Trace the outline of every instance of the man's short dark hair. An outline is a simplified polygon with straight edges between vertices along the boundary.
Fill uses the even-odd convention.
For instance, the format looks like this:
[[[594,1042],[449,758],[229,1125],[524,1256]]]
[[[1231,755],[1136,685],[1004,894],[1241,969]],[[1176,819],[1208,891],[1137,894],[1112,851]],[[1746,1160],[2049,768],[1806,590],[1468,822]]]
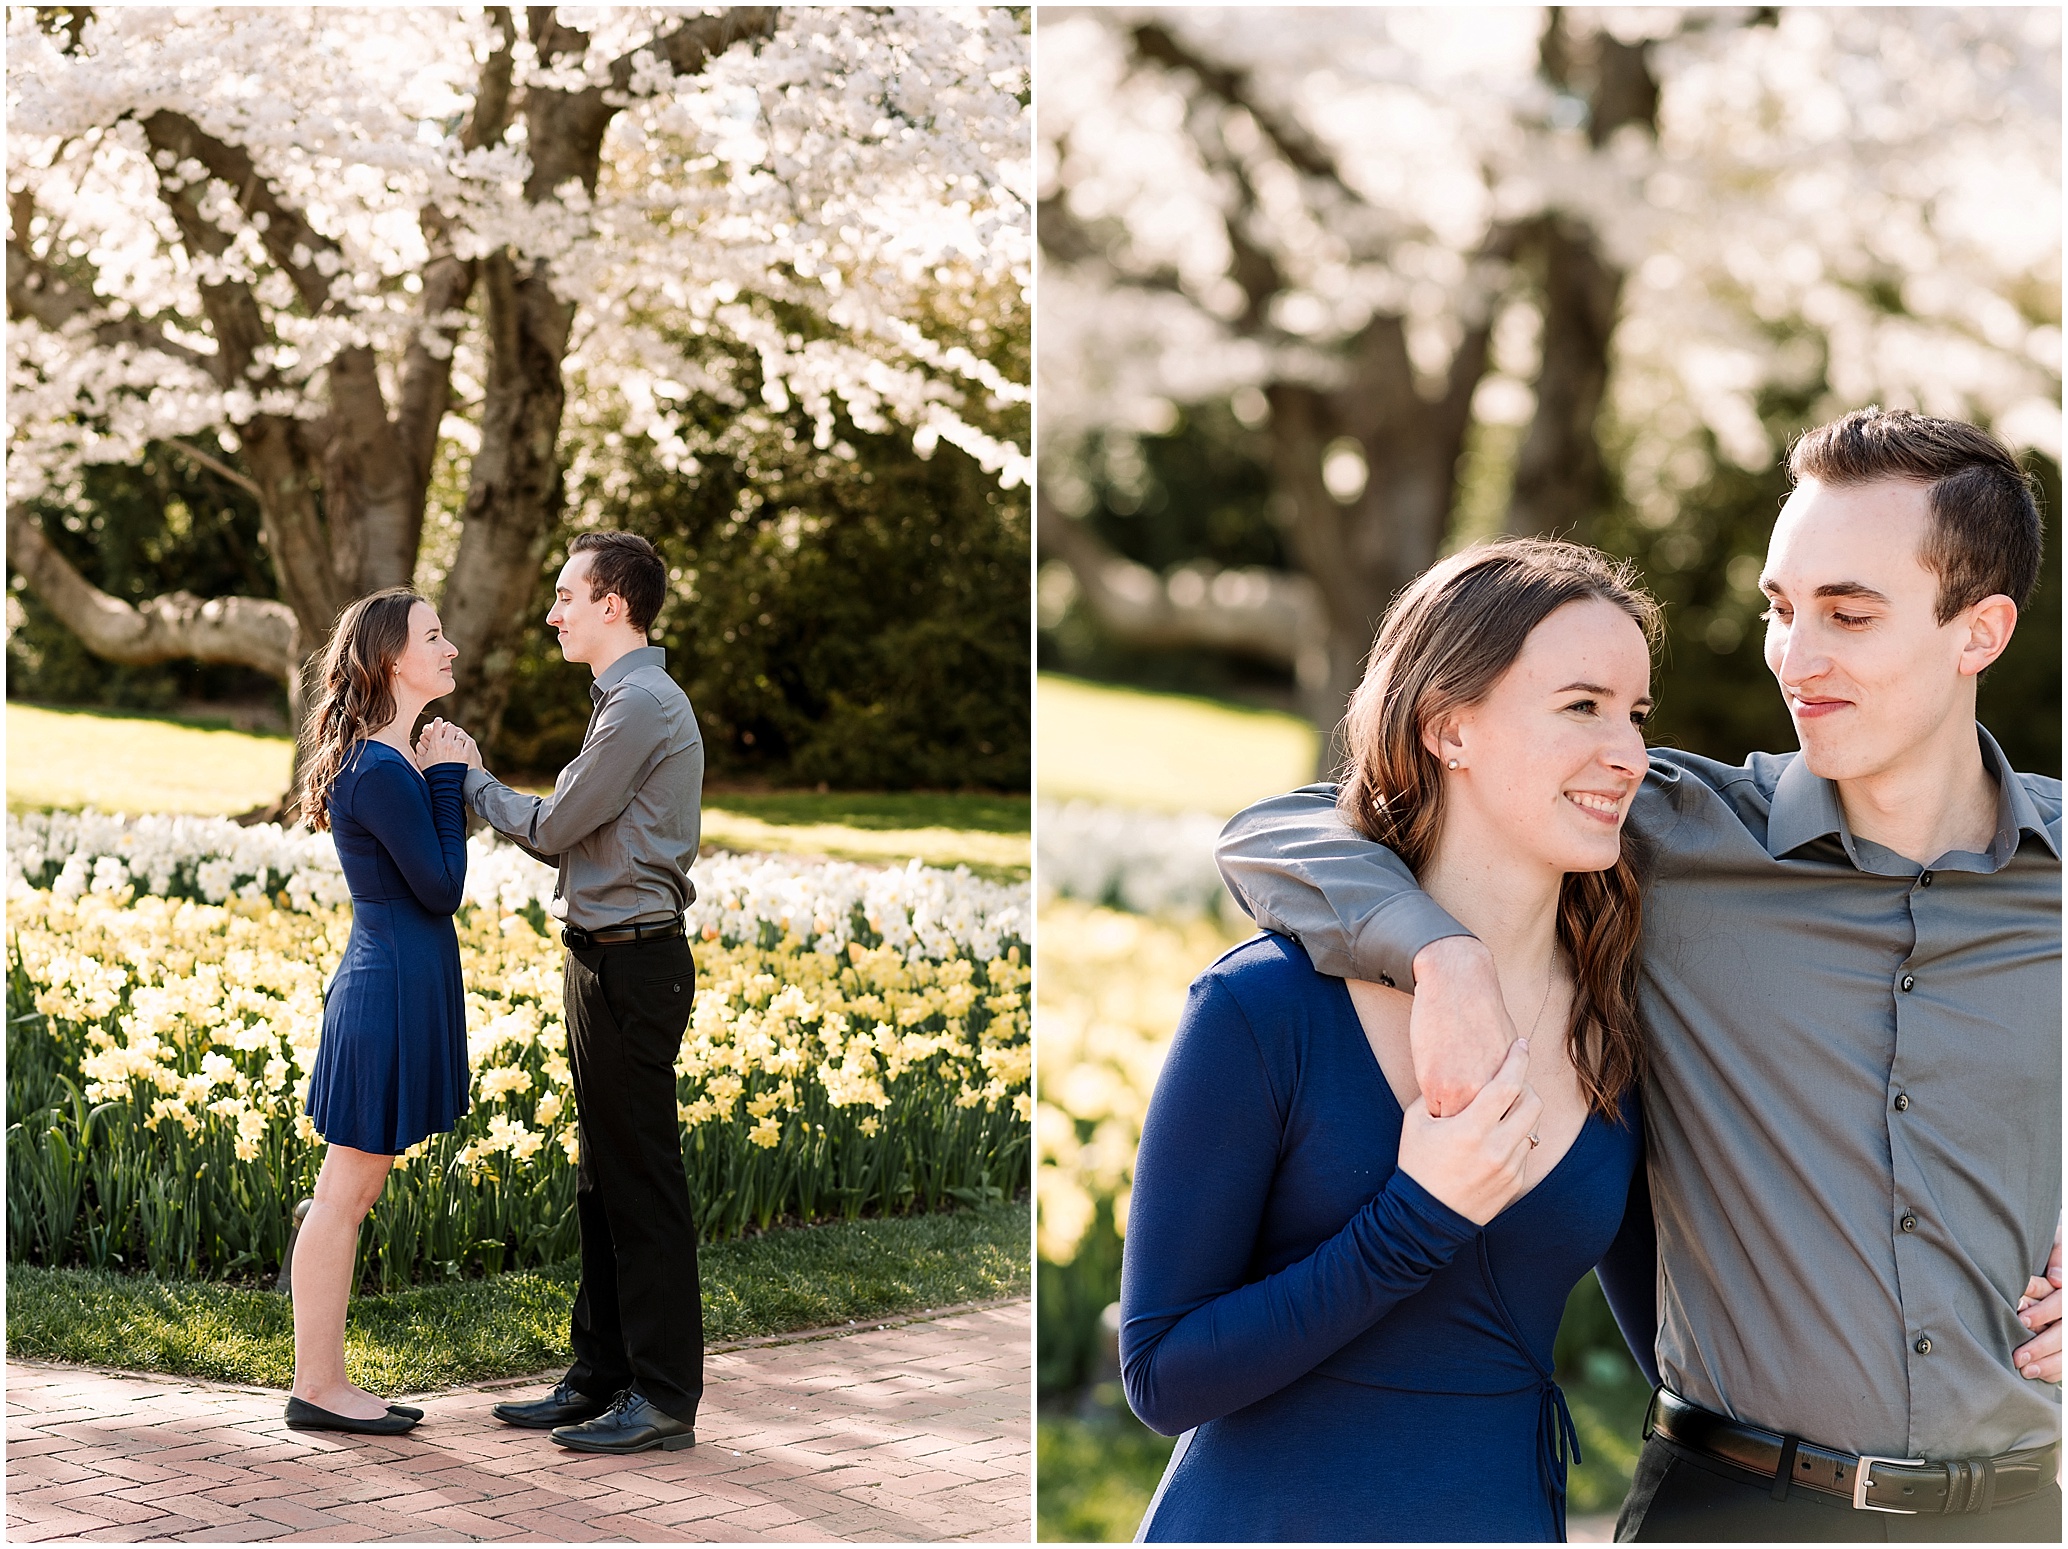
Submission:
[[[593,556],[588,573],[592,601],[614,593],[625,602],[631,624],[643,635],[649,631],[666,596],[667,572],[654,546],[644,537],[617,531],[599,531],[580,534],[571,545],[570,554],[589,553]]]
[[[2030,478],[2010,450],[1988,432],[1968,423],[1869,406],[1805,433],[1790,450],[1788,466],[1792,480],[1808,478],[1837,488],[1894,479],[1925,485],[1930,520],[1919,558],[1940,580],[1935,614],[1942,625],[1987,596],[2003,594],[2023,608],[2037,579],[2042,551],[2042,525]]]

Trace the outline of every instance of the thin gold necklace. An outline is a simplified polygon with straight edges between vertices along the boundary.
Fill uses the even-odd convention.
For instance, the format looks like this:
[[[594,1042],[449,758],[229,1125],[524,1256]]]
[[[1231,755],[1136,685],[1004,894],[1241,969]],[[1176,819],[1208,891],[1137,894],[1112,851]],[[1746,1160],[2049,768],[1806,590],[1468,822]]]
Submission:
[[[1555,984],[1556,972],[1555,961],[1547,971],[1546,989],[1538,1011],[1533,1019],[1525,1038],[1533,1041],[1536,1030],[1547,1007],[1550,995]]]

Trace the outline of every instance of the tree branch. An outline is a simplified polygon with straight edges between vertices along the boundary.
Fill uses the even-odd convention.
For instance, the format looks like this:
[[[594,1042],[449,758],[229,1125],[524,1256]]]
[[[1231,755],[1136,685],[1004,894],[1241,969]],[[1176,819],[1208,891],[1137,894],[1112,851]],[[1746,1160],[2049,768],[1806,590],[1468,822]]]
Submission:
[[[1038,536],[1042,550],[1067,565],[1087,606],[1105,631],[1129,644],[1160,649],[1210,648],[1243,654],[1289,670],[1299,670],[1302,656],[1325,648],[1326,630],[1318,591],[1306,576],[1260,567],[1216,571],[1200,566],[1183,567],[1167,578],[1112,552],[1089,527],[1056,511],[1050,502],[1037,499]]]
[[[96,311],[100,304],[91,286],[75,287],[30,249],[28,235],[35,209],[33,193],[25,186],[9,194],[10,230],[6,248],[8,317],[13,321],[33,320],[48,331],[59,331],[77,317]],[[164,336],[160,325],[133,314],[119,318],[102,316],[92,324],[95,343],[109,347],[123,345],[150,350],[187,363],[213,376],[217,362],[212,358]]]
[[[1130,37],[1138,56],[1193,75],[1207,91],[1228,106],[1240,108],[1249,114],[1263,135],[1292,167],[1304,174],[1327,181],[1357,202],[1364,202],[1345,184],[1329,153],[1298,124],[1261,108],[1251,99],[1248,73],[1214,64],[1191,50],[1161,23],[1149,23],[1136,27]]]
[[[169,439],[161,443],[208,471],[245,490],[256,498],[262,496],[262,490],[255,481],[209,454],[176,439]]]
[[[155,598],[137,608],[96,588],[49,541],[36,520],[19,504],[10,504],[7,514],[8,561],[36,593],[96,656],[134,666],[181,659],[245,665],[289,682],[297,671],[299,630],[292,610],[278,601],[246,597],[203,599],[182,591]]]
[[[141,121],[150,145],[180,158],[197,160],[212,176],[230,187],[240,207],[261,229],[258,235],[270,258],[288,276],[307,311],[313,315],[331,309],[330,281],[315,266],[315,255],[324,251],[343,259],[337,242],[312,228],[299,211],[282,202],[260,175],[248,151],[210,135],[186,115],[162,108]],[[296,262],[297,249],[305,256]]]
[[[764,39],[773,35],[780,13],[780,7],[733,7],[714,15],[697,18],[665,35],[654,39],[646,48],[612,61],[609,74],[614,90],[628,90],[634,74],[636,53],[650,51],[666,59],[678,77],[698,73],[710,59],[721,54],[735,42],[749,38]]]

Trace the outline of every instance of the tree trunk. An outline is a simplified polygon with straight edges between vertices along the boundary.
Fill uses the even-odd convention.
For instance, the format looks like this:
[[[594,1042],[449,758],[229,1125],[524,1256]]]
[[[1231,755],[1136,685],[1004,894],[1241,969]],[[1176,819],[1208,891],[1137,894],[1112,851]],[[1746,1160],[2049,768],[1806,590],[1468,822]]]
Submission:
[[[1521,248],[1534,263],[1544,319],[1534,418],[1518,458],[1506,525],[1509,532],[1587,540],[1609,490],[1596,427],[1607,390],[1610,350],[1624,276],[1605,260],[1594,232],[1581,222],[1554,209],[1533,222],[1521,238]],[[1646,43],[1625,44],[1603,30],[1576,41],[1567,30],[1563,9],[1551,10],[1539,47],[1543,75],[1553,86],[1586,99],[1588,143],[1597,151],[1626,126],[1655,135],[1659,94]]]
[[[1275,493],[1291,558],[1310,585],[1318,616],[1306,636],[1326,643],[1298,672],[1304,708],[1322,734],[1320,769],[1333,767],[1335,732],[1367,659],[1379,620],[1398,591],[1437,559],[1449,526],[1472,397],[1488,366],[1490,326],[1469,316],[1445,382],[1431,395],[1415,382],[1401,317],[1380,315],[1338,353],[1343,375],[1333,386],[1283,380],[1267,384]],[[1591,229],[1565,212],[1550,210],[1528,221],[1494,229],[1476,258],[1534,278],[1545,317],[1534,417],[1519,456],[1508,517],[1510,531],[1583,535],[1607,491],[1596,427],[1607,387],[1609,352],[1623,277],[1603,256]],[[1042,547],[1069,564],[1086,599],[1104,626],[1133,644],[1187,646],[1221,644],[1239,624],[1209,617],[1211,604],[1188,613],[1153,595],[1159,579],[1104,554],[1086,528],[1045,514]],[[1622,44],[1604,31],[1574,38],[1562,10],[1553,7],[1540,42],[1541,72],[1554,89],[1586,100],[1588,140],[1597,151],[1625,126],[1652,132],[1659,99],[1645,44]],[[1166,27],[1148,22],[1128,32],[1139,61],[1190,79],[1187,93],[1241,111],[1280,160],[1334,203],[1363,201],[1302,126],[1255,101],[1248,73],[1203,57]],[[1287,283],[1261,230],[1262,214],[1247,162],[1220,139],[1213,113],[1188,118],[1204,160],[1234,191],[1225,219],[1232,278],[1246,301],[1229,326],[1240,336],[1269,337],[1269,317]],[[1047,260],[1068,265],[1099,262],[1100,243],[1070,215],[1065,199],[1044,203],[1041,241]],[[1330,444],[1346,439],[1360,449],[1368,472],[1361,492],[1339,502],[1322,479]],[[1152,290],[1177,288],[1172,275],[1136,275],[1125,281]]]
[[[480,448],[473,459],[459,548],[441,598],[441,615],[449,638],[459,649],[449,718],[473,729],[481,745],[493,744],[506,702],[513,658],[510,645],[539,586],[545,550],[561,515],[563,486],[556,441],[566,394],[560,366],[573,320],[573,307],[556,299],[542,276],[519,278],[513,260],[499,253],[483,261],[492,366],[484,407]]]
[[[300,653],[299,625],[293,610],[275,600],[246,597],[203,599],[182,591],[155,598],[138,607],[95,588],[52,545],[34,518],[19,504],[10,504],[7,513],[8,561],[96,656],[128,665],[146,665],[181,659],[246,666],[288,679]]]
[[[171,596],[134,607],[97,590],[54,549],[26,511],[9,507],[10,562],[94,653],[128,663],[188,658],[253,664],[284,681],[298,739],[308,706],[308,672],[343,608],[361,594],[411,581],[420,545],[428,483],[451,390],[452,329],[436,321],[467,307],[476,283],[485,281],[489,364],[480,447],[470,473],[460,548],[441,603],[448,635],[462,648],[449,714],[492,742],[507,697],[512,638],[532,597],[564,501],[556,441],[567,394],[562,374],[576,309],[554,294],[547,266],[503,252],[473,261],[456,257],[444,215],[430,206],[420,216],[430,253],[422,272],[419,333],[399,364],[396,407],[387,405],[371,348],[345,347],[327,363],[327,413],[314,421],[262,414],[237,427],[244,470],[220,469],[253,489],[283,600]],[[469,150],[502,142],[513,112],[522,111],[532,168],[523,194],[530,203],[550,201],[571,177],[594,193],[605,135],[634,79],[635,55],[612,61],[608,84],[576,92],[530,87],[520,104],[511,83],[518,24],[506,6],[488,11],[500,41],[487,57],[460,140]],[[190,252],[220,258],[233,238],[201,213],[195,192],[170,170],[189,157],[233,189],[246,215],[261,216],[267,259],[293,283],[302,309],[315,316],[332,308],[330,282],[316,258],[340,251],[262,179],[244,148],[215,138],[186,116],[161,109],[140,120],[150,147],[166,156],[158,189]],[[200,287],[215,354],[197,354],[147,318],[97,318],[94,335],[200,364],[223,386],[285,386],[270,368],[252,369],[272,336],[251,286],[227,281]],[[91,291],[68,285],[27,249],[33,201],[24,188],[9,195],[8,315],[54,329],[95,306]],[[694,74],[736,40],[771,36],[779,8],[747,7],[691,18],[639,51],[665,58],[678,76]],[[544,63],[580,58],[590,41],[544,6],[526,11],[531,43]]]
[[[1536,409],[1517,461],[1506,524],[1508,532],[1586,540],[1608,491],[1596,429],[1607,388],[1610,350],[1623,276],[1600,255],[1592,233],[1572,220],[1554,215],[1537,222],[1528,243],[1539,266],[1543,316],[1542,353],[1536,385]]]

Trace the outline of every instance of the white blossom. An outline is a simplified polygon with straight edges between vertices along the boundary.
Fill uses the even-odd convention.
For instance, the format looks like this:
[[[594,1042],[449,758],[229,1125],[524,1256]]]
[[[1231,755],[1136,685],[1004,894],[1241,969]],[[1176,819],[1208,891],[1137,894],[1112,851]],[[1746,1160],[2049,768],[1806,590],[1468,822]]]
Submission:
[[[1064,11],[1041,21],[1039,187],[1102,245],[1097,259],[1046,262],[1040,285],[1043,458],[1061,470],[1090,436],[1168,430],[1174,405],[1230,398],[1272,380],[1333,382],[1346,343],[1379,311],[1403,317],[1415,370],[1434,388],[1463,329],[1498,301],[1498,279],[1474,257],[1496,225],[1553,210],[1581,216],[1627,276],[1614,344],[1611,410],[1647,432],[1625,477],[1642,506],[1668,500],[1707,465],[1674,456],[1706,429],[1725,458],[1756,468],[1777,455],[1758,408],[1769,388],[1827,386],[1813,420],[1873,400],[1988,423],[2013,443],[2060,457],[2060,13],[2040,8],[1781,8],[1769,22],[1742,12],[1607,8],[1569,12],[1569,26],[1653,38],[1649,59],[1660,88],[1657,140],[1628,126],[1598,149],[1538,72],[1541,9],[1116,8]],[[1188,103],[1181,78],[1131,61],[1129,32],[1148,20],[1243,76],[1245,97],[1318,146],[1353,199],[1275,156],[1252,112]],[[1258,205],[1242,221],[1288,282],[1266,327],[1244,330],[1226,218],[1239,192],[1201,153],[1201,137],[1217,141],[1248,170]]]
[[[83,463],[136,461],[149,442],[212,431],[227,446],[258,413],[314,418],[329,411],[324,373],[341,347],[372,345],[390,403],[403,353],[419,340],[452,357],[459,404],[478,399],[487,361],[475,318],[422,315],[426,211],[442,221],[462,259],[501,250],[543,267],[555,291],[579,310],[567,369],[573,420],[617,420],[679,466],[694,459],[696,397],[737,407],[750,368],[773,394],[825,420],[837,406],[866,429],[896,425],[964,448],[1008,487],[1028,478],[1027,448],[982,429],[994,410],[1030,395],[966,348],[941,342],[920,319],[930,296],[1024,293],[1031,281],[1031,111],[1023,105],[1030,40],[1006,8],[788,8],[769,41],[738,45],[682,79],[648,45],[697,8],[568,8],[561,20],[590,36],[577,62],[545,66],[527,41],[515,47],[513,89],[594,86],[621,56],[633,64],[593,197],[574,179],[534,201],[521,115],[497,142],[466,149],[458,133],[496,43],[492,12],[456,7],[98,7],[87,13],[75,48],[32,7],[8,12],[8,186],[36,210],[19,242],[66,285],[90,290],[94,304],[54,329],[23,317],[8,329],[9,499],[64,492]],[[249,157],[259,183],[310,227],[311,240],[269,252],[270,217],[197,160],[151,155],[142,121],[166,109]],[[247,383],[217,383],[202,288],[247,285],[266,330]],[[187,197],[223,240],[219,253],[183,239],[168,200]],[[108,324],[139,325],[166,345],[139,344]]]
[[[1031,939],[1030,889],[912,862],[900,868],[717,852],[701,857],[690,872],[697,897],[684,916],[691,938],[750,943],[771,932],[776,940],[794,936],[806,949],[835,954],[857,939],[892,948],[909,958],[996,957],[1010,944]],[[230,896],[271,897],[301,911],[348,903],[350,894],[330,836],[269,823],[243,827],[226,818],[155,815],[120,817],[90,811],[7,814],[6,837],[10,886],[46,887],[66,898],[128,885],[162,896],[182,894],[218,904]],[[486,830],[469,840],[463,907],[489,908],[505,919],[529,914],[549,929],[557,872]]]

